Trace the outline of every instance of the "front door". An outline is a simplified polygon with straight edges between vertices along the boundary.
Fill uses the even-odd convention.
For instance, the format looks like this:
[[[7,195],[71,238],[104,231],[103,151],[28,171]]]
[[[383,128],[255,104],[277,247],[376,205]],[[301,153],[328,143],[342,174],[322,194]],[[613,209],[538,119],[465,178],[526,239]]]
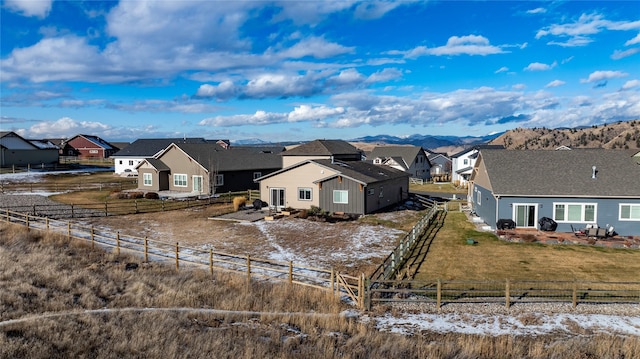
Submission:
[[[284,208],[285,206],[285,189],[283,188],[271,188],[270,191],[270,200],[269,204],[271,208],[275,208],[276,210],[280,210]]]
[[[514,204],[514,214],[513,216],[516,223],[516,227],[531,228],[536,228],[537,208],[537,204]]]
[[[203,189],[203,177],[201,176],[193,176],[193,191],[198,193],[202,193]]]

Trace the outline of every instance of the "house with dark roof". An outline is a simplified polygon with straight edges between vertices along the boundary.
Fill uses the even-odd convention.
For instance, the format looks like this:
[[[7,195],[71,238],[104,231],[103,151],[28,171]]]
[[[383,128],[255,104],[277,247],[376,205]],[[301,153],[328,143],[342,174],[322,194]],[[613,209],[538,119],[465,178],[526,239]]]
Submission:
[[[451,181],[456,185],[463,186],[467,186],[467,183],[471,175],[477,158],[481,149],[503,149],[504,147],[500,145],[476,145],[451,155]]]
[[[11,166],[39,166],[53,164],[59,163],[58,147],[47,140],[32,140],[26,139],[14,132],[10,131],[0,131],[0,167]]]
[[[106,159],[118,151],[116,147],[99,137],[91,135],[79,134],[65,141],[63,145],[61,155],[77,157],[83,159]]]
[[[300,162],[312,159],[332,159],[338,161],[361,161],[364,153],[346,141],[340,140],[314,140],[288,149],[282,153],[282,167],[284,168]]]
[[[368,214],[404,201],[408,198],[409,174],[391,167],[375,165],[367,161],[339,161],[328,159],[309,159],[293,164],[280,170],[256,179],[260,186],[261,199],[273,209],[280,210],[284,208],[309,209],[314,206],[330,212],[342,212],[352,214]]]
[[[173,143],[206,143],[207,141],[203,138],[165,138],[161,139],[138,139],[132,143],[110,156],[114,161],[114,173],[120,175],[126,173],[137,174],[136,168],[143,160],[152,158],[160,153]]]
[[[376,146],[367,157],[375,164],[380,165],[385,165],[409,173],[410,177],[425,180],[430,180],[431,176],[431,164],[428,159],[428,155],[421,146]]]
[[[558,225],[556,231],[569,232],[576,228],[584,228],[588,225],[604,228],[612,226],[619,235],[640,235],[640,158],[626,150],[590,149],[578,149],[557,151],[547,150],[499,150],[483,149],[479,155],[470,180],[468,199],[474,211],[485,223],[494,228],[500,219],[512,219],[518,228],[539,228],[539,220],[544,217],[552,218]]]
[[[445,153],[436,152],[428,150],[425,150],[428,156],[429,161],[431,164],[431,176],[434,181],[451,181],[452,159]]]
[[[197,196],[207,196],[219,193],[241,191],[258,188],[258,184],[253,181],[255,179],[281,169],[281,157],[276,153],[266,153],[262,151],[253,149],[236,149],[232,147],[227,149],[214,141],[203,143],[173,143],[152,158],[145,159],[135,168],[138,173],[138,189],[146,191],[168,191]]]

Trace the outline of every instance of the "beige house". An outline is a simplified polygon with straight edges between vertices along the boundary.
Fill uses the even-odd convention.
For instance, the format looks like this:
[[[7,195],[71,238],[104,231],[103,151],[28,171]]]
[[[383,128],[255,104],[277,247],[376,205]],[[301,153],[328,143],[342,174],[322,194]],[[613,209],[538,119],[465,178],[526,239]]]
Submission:
[[[295,164],[309,160],[324,159],[330,159],[342,161],[362,161],[363,153],[357,148],[345,141],[339,140],[315,140],[310,142],[297,146],[281,153],[282,159],[282,169]]]
[[[409,175],[405,172],[385,166],[380,166],[361,161],[337,161],[329,159],[312,159],[297,163],[278,171],[257,179],[260,184],[261,200],[269,204],[270,208],[278,210],[285,208],[308,209],[314,206],[330,212],[342,212],[352,214],[367,214],[398,203],[408,199]]]

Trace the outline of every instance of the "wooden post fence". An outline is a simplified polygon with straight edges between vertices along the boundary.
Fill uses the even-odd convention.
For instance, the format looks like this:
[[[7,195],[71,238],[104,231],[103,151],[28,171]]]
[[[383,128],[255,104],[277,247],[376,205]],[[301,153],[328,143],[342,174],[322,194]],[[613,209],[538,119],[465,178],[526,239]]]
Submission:
[[[144,261],[147,262],[148,262],[148,241],[147,237],[144,237]]]
[[[250,257],[251,256],[247,255],[247,260],[246,264],[247,268],[247,286],[250,286],[251,282],[251,266]]]
[[[210,248],[209,255],[209,264],[210,274],[213,275],[213,252],[212,248]]]
[[[175,251],[176,270],[177,272],[179,269],[179,244],[180,243],[176,242]]]
[[[442,286],[441,281],[439,278],[437,281],[437,291],[436,295],[437,307],[439,310],[441,307],[441,294]]]
[[[505,291],[505,306],[508,310],[510,307],[510,283],[509,279],[506,280]]]
[[[293,282],[293,263],[290,259],[289,264],[289,283],[292,284]]]
[[[120,235],[119,231],[117,232],[116,233],[116,241],[117,255],[120,255]]]
[[[574,309],[576,308],[577,304],[577,283],[575,283],[573,284],[572,297],[572,305]]]

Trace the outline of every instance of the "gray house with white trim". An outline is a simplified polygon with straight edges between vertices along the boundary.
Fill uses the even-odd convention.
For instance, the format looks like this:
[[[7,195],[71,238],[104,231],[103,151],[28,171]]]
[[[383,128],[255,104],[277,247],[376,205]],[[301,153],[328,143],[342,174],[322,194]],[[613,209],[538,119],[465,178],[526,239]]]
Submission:
[[[468,198],[474,211],[489,226],[496,229],[496,222],[501,219],[512,219],[519,228],[539,228],[539,220],[543,217],[551,218],[558,223],[557,232],[572,232],[572,227],[583,228],[587,225],[594,225],[605,228],[611,225],[619,235],[640,235],[640,155],[626,150],[591,149],[577,149],[561,151],[541,150],[503,150],[481,149],[471,177]]]

